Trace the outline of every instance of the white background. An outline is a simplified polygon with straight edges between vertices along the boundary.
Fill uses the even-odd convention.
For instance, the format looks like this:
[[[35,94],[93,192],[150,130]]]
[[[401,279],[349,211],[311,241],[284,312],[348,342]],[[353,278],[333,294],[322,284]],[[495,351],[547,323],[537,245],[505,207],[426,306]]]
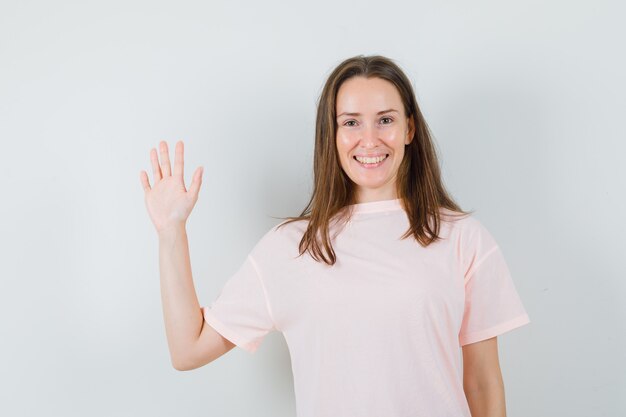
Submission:
[[[283,216],[300,214],[311,192],[315,104],[327,75],[343,59],[360,54],[382,54],[395,60],[413,81],[419,103],[437,142],[447,186],[464,209],[473,209],[500,244],[532,323],[498,338],[509,416],[626,416],[625,234],[626,230],[625,108],[624,6],[618,2],[530,1],[292,2],[0,1],[0,154],[4,168],[0,177],[0,275],[0,414],[8,416],[295,416],[295,404],[288,350],[281,333],[270,333],[254,356],[237,347],[210,365],[185,373],[171,367],[164,329],[160,297],[157,237],[145,207],[138,173],[145,169],[153,180],[148,152],[161,140],[186,142],[186,184],[199,164],[205,167],[200,198],[187,224],[194,278],[201,305],[208,305],[260,237]]]

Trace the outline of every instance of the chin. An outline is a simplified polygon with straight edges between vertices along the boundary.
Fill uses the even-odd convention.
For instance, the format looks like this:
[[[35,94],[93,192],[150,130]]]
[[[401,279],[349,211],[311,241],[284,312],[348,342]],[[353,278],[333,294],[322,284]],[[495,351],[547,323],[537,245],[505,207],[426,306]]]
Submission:
[[[380,189],[384,187],[386,183],[385,181],[377,182],[373,183],[369,182],[361,182],[353,181],[355,185],[363,189],[368,189],[373,190]]]

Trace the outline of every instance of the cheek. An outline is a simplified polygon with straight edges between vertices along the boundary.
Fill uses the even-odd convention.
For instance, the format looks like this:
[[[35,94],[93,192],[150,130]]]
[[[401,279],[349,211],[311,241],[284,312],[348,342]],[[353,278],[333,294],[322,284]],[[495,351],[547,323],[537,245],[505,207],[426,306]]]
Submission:
[[[343,144],[347,144],[351,142],[352,140],[352,136],[354,136],[354,134],[347,133],[341,130],[336,133],[337,142]]]
[[[405,137],[402,132],[398,131],[394,131],[396,132],[390,132],[390,133],[387,137],[387,145],[395,150],[396,153],[402,152],[404,149],[405,143],[404,145]]]
[[[391,128],[386,134],[387,139],[391,142],[403,141],[403,134],[404,134],[401,130],[395,129],[391,130]]]
[[[336,144],[337,148],[341,154],[342,158],[345,157],[345,153],[349,152],[355,145],[355,141],[350,135],[342,134],[337,134],[336,139]]]

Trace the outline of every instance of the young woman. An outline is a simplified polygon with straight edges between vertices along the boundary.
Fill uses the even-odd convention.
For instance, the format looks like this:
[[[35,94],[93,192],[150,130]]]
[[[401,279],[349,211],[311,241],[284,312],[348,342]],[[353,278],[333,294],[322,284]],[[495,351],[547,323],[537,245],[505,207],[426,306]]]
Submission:
[[[237,346],[253,354],[269,331],[282,331],[291,355],[298,417],[404,417],[408,416],[505,417],[504,388],[498,359],[497,336],[531,322],[517,293],[502,252],[491,233],[470,213],[461,210],[444,188],[433,142],[408,78],[394,62],[382,56],[358,56],[343,61],[329,76],[318,103],[314,159],[314,188],[309,203],[299,217],[291,217],[265,233],[210,306],[200,307],[193,286],[185,226],[186,220],[197,199],[201,182],[201,168],[195,171],[189,191],[183,183],[183,142],[177,142],[174,170],[171,174],[167,143],[160,142],[160,164],[155,150],[150,150],[155,184],[151,189],[146,172],[141,172],[147,208],[159,235],[161,283],[165,325],[173,366],[180,370],[194,369],[212,361]]]

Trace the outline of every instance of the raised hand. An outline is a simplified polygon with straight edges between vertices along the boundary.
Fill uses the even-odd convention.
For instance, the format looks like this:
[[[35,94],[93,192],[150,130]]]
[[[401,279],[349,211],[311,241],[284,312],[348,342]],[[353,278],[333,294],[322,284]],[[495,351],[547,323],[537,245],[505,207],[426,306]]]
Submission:
[[[152,165],[154,186],[150,187],[148,176],[145,171],[140,171],[140,178],[144,191],[145,203],[151,219],[158,234],[173,227],[184,226],[197,200],[202,179],[203,167],[198,167],[194,173],[189,190],[185,189],[184,178],[184,146],[182,141],[176,142],[175,153],[174,173],[171,169],[168,148],[166,141],[160,141],[159,148],[161,162],[160,164],[156,149],[152,148],[149,153]]]

